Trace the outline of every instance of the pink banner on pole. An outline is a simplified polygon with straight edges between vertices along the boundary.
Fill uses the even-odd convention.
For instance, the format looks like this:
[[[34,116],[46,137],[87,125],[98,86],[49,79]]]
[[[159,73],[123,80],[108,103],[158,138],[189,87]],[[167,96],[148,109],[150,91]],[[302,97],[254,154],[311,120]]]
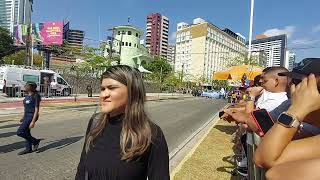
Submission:
[[[56,22],[44,22],[40,33],[43,38],[43,45],[61,45],[63,41],[63,23],[62,21],[58,21]]]

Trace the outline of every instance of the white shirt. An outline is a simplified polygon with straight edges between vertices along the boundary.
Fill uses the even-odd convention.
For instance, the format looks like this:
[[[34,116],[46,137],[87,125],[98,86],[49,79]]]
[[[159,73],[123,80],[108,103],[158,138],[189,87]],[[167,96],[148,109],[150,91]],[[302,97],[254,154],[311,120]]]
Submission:
[[[288,99],[287,94],[287,92],[274,93],[263,90],[263,92],[261,96],[258,99],[256,103],[256,108],[262,109],[266,109],[269,113],[271,111],[280,105],[285,101]]]
[[[50,84],[51,88],[53,89],[57,89],[57,82],[52,81]]]

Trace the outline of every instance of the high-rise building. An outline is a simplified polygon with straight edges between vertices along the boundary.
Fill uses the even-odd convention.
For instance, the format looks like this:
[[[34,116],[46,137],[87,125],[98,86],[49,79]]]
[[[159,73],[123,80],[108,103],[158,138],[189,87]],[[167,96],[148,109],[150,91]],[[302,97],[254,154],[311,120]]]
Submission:
[[[81,52],[83,48],[83,42],[85,34],[84,31],[71,29],[70,28],[69,22],[65,24],[63,28],[63,34],[64,38],[63,38],[67,44],[67,46],[74,49],[75,50],[75,54],[77,54]]]
[[[243,56],[246,54],[247,50],[244,37],[242,35],[233,32],[229,29],[222,30],[211,23],[199,18],[193,20],[193,24],[190,25],[183,22],[177,24],[176,46],[175,69],[176,72],[182,72],[184,80],[193,81],[202,77],[208,80],[212,78],[213,73],[217,71],[226,70],[232,59],[239,56]]]
[[[70,23],[68,22],[64,25],[63,30],[63,35],[64,45],[67,49],[71,51],[70,54],[62,54],[64,55],[58,54],[51,54],[51,56],[50,60],[52,65],[60,65],[72,63],[75,63],[77,59],[77,55],[81,54],[81,53],[83,49],[83,42],[85,34],[84,31],[78,30],[70,29]]]
[[[147,16],[146,37],[146,46],[149,50],[149,53],[153,56],[161,56],[165,58],[167,57],[168,45],[169,24],[169,19],[166,17],[158,13],[153,13]]]
[[[167,58],[166,58],[168,62],[171,66],[173,68],[174,68],[175,56],[175,45],[169,45],[168,48]]]
[[[0,0],[0,26],[5,28],[9,30],[12,34],[14,26],[14,25],[21,24],[30,24],[31,22],[31,17],[33,9],[32,8],[33,4],[33,0]]]
[[[294,67],[296,57],[295,53],[293,53],[287,50],[286,53],[285,63],[284,67],[288,69],[290,71],[292,71]]]
[[[252,41],[252,48],[256,51],[264,51],[267,55],[267,67],[276,66],[280,66],[285,67],[286,52],[287,46],[287,37],[284,33],[283,35],[274,36],[272,37],[268,37],[258,36],[257,39]]]

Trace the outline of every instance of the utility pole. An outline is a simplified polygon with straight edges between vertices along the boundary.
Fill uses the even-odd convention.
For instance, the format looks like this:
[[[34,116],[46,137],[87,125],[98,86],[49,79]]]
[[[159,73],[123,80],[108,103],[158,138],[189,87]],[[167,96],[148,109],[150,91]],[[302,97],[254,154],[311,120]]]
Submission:
[[[119,52],[120,60],[118,61],[118,65],[120,65],[121,55],[122,48],[122,44],[124,32],[122,30],[121,35],[121,37],[119,45]]]
[[[29,66],[30,64],[30,38],[31,34],[30,30],[31,30],[30,26],[32,25],[28,24],[27,27],[27,31],[26,46],[26,55],[24,65]]]
[[[251,48],[252,44],[251,46],[252,42],[252,38],[253,24],[254,8],[254,0],[251,0],[251,4],[250,19],[250,23],[249,38],[249,46],[248,55],[248,59],[252,58],[251,57],[251,52],[252,46]]]

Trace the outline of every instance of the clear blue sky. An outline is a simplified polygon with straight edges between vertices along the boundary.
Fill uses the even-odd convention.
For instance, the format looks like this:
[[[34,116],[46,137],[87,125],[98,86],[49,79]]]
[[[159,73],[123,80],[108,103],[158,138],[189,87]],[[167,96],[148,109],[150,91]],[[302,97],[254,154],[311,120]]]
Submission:
[[[176,30],[176,23],[183,22],[191,23],[194,18],[200,17],[211,22],[221,28],[227,27],[235,32],[243,34],[248,41],[250,5],[250,0],[198,0],[194,1],[188,0],[122,0],[113,1],[109,0],[35,0],[34,5],[33,22],[40,22],[52,20],[69,20],[71,24],[71,28],[76,29],[84,30],[87,38],[99,40],[99,30],[98,26],[99,18],[101,23],[100,34],[101,39],[105,39],[109,33],[106,30],[116,25],[127,24],[127,17],[131,16],[131,24],[145,30],[146,18],[149,13],[158,12],[168,17],[170,21],[170,42],[174,44],[174,33]],[[320,57],[320,16],[319,12],[320,0],[255,0],[254,35],[264,33],[270,35],[274,35],[285,32],[289,35],[288,43],[288,47],[297,54],[297,62],[306,57]],[[96,44],[96,41],[85,40],[87,44]]]

